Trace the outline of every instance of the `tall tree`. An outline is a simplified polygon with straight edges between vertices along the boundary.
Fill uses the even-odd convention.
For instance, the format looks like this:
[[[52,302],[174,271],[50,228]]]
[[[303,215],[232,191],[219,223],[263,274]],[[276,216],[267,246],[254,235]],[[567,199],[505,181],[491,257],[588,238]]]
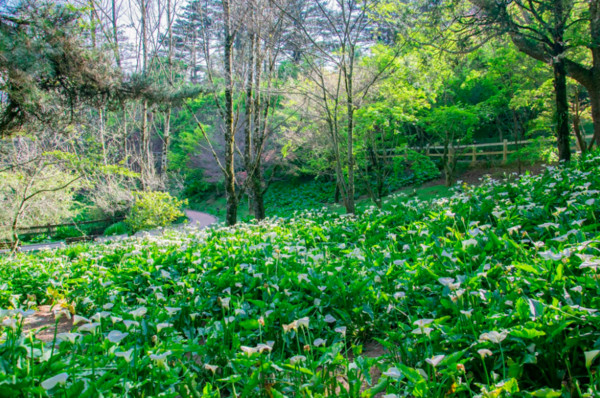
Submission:
[[[140,156],[142,188],[146,190],[149,189],[150,180],[152,172],[152,156],[150,146],[150,134],[148,126],[148,99],[142,98],[141,115],[141,151]],[[140,14],[141,44],[141,72],[143,76],[148,72],[149,34],[149,15],[148,11],[149,5],[149,0],[139,0]]]
[[[85,26],[82,14],[73,9],[48,2],[25,1],[10,14],[0,13],[0,71],[2,75],[0,89],[4,94],[4,99],[0,109],[0,135],[5,136],[17,131],[26,123],[33,120],[47,124],[69,125],[75,121],[79,105],[88,105],[97,106],[108,99],[121,96],[124,92],[120,73],[111,67],[109,60],[93,49],[89,48],[83,41]]]
[[[167,48],[167,64],[165,70],[167,80],[168,80],[172,86],[174,83],[174,64],[173,53],[174,49],[173,42],[173,22],[176,4],[173,4],[175,0],[167,0],[166,4],[167,20],[167,34],[165,39]],[[167,181],[168,157],[169,149],[171,138],[171,124],[172,108],[168,103],[164,114],[163,137],[161,156],[161,165],[160,169],[161,183],[163,187],[166,187]]]
[[[227,204],[226,221],[228,225],[234,225],[237,221],[237,210],[239,202],[239,197],[236,191],[235,168],[234,158],[235,154],[235,134],[234,95],[233,58],[234,44],[237,33],[237,27],[232,16],[232,5],[230,0],[222,0],[223,18],[223,59],[225,86],[225,100],[223,112],[223,116],[225,121],[225,129],[224,133],[225,143],[225,185]]]
[[[355,163],[354,144],[355,112],[375,82],[382,77],[385,70],[391,63],[384,64],[380,69],[357,85],[359,74],[359,63],[361,51],[367,51],[373,44],[375,38],[372,32],[374,25],[372,14],[376,12],[377,0],[337,0],[334,5],[324,1],[317,1],[316,6],[309,9],[313,12],[300,21],[295,13],[287,12],[288,16],[302,32],[301,40],[298,45],[308,68],[307,75],[317,91],[306,92],[320,102],[325,114],[335,160],[335,170],[337,185],[348,213],[355,213]]]
[[[461,27],[458,31],[460,38],[469,40],[474,38],[478,40],[489,35],[508,34],[512,41],[520,51],[536,59],[550,64],[553,70],[556,108],[557,142],[560,158],[566,160],[570,159],[570,149],[568,143],[568,105],[566,81],[567,75],[581,83],[587,90],[590,96],[594,129],[594,142],[600,145],[600,2],[596,0],[585,1],[569,0],[512,1],[508,0],[468,0],[467,2],[453,1],[449,3]]]
[[[567,46],[566,28],[572,21],[571,7],[573,3],[569,0],[516,1],[502,0],[452,0],[433,4],[421,2],[417,12],[425,10],[428,17],[428,44],[443,48],[447,51],[466,52],[471,51],[494,37],[507,34],[520,51],[532,56],[531,49],[541,47],[547,56],[544,60],[550,64],[554,72],[556,136],[560,159],[569,160],[571,156],[569,141],[568,106],[566,87],[566,70],[564,57]],[[437,37],[435,33],[443,33],[443,42]]]
[[[283,13],[270,2],[261,0],[243,1],[239,0],[203,1],[200,19],[211,22],[207,29],[203,29],[201,38],[206,85],[219,111],[222,143],[209,136],[202,125],[198,124],[224,177],[227,202],[227,223],[232,226],[237,220],[237,209],[242,196],[248,191],[254,204],[253,212],[258,220],[265,217],[263,200],[264,186],[262,175],[262,155],[270,130],[269,122],[274,98],[271,83],[276,74],[277,61],[281,53]],[[244,166],[246,179],[238,178],[235,168],[239,169],[240,163]],[[222,153],[218,153],[218,146],[222,146]],[[238,132],[242,134],[242,139],[237,139]]]
[[[244,36],[246,44],[245,69],[245,93],[244,102],[245,114],[244,137],[244,164],[247,174],[245,184],[249,193],[253,214],[258,221],[265,218],[264,194],[266,188],[263,177],[262,164],[263,151],[272,128],[270,124],[272,118],[276,97],[273,93],[273,86],[280,59],[282,58],[285,44],[284,35],[287,30],[287,19],[282,11],[267,0],[251,0],[244,27]]]
[[[200,73],[202,63],[200,58],[203,53],[202,48],[203,30],[209,29],[209,21],[206,16],[201,0],[191,0],[183,6],[177,16],[172,28],[173,44],[173,57],[183,63],[189,79],[193,83],[198,83],[200,78],[199,71]]]

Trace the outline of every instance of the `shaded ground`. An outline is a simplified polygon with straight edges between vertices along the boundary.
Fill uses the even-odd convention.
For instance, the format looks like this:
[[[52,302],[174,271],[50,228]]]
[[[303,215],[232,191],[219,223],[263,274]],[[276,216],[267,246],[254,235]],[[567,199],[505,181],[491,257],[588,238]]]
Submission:
[[[457,175],[457,181],[461,181],[473,185],[479,184],[481,179],[488,174],[493,178],[498,179],[502,178],[505,174],[518,173],[520,168],[515,164],[510,164],[505,166],[481,167],[467,169]],[[538,174],[544,171],[545,167],[541,164],[523,164],[521,167],[521,174],[528,172],[533,175]],[[427,187],[445,184],[445,180],[443,177],[436,180],[429,181],[422,186]]]
[[[375,341],[364,342],[361,357],[372,358],[379,358],[388,353],[384,347],[379,343]],[[370,367],[369,373],[371,380],[371,385],[363,377],[360,389],[361,393],[378,384],[382,374],[382,371],[375,365]],[[338,381],[340,385],[335,395],[340,394],[342,388],[349,392],[350,386],[345,376],[338,376]],[[374,398],[380,398],[387,394],[384,391],[371,396]],[[354,354],[350,350],[348,357],[350,360],[354,360]]]
[[[26,318],[25,319],[23,329],[24,332],[34,331],[37,338],[42,341],[46,342],[50,342],[54,339],[55,327],[56,325],[56,334],[70,332],[73,327],[72,319],[67,318],[65,315],[60,316],[58,324],[56,324],[56,320],[53,309],[61,309],[58,305],[53,308],[49,305],[40,305],[36,313]]]

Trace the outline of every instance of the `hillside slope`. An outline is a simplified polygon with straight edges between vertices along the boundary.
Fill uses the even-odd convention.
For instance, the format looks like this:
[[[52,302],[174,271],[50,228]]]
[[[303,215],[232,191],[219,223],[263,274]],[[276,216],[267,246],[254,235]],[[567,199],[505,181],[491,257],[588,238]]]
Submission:
[[[554,167],[537,176],[513,177],[506,182],[489,180],[477,187],[462,186],[451,198],[425,202],[414,198],[387,203],[382,210],[372,208],[358,216],[342,216],[324,211],[303,212],[292,218],[191,232],[169,231],[162,236],[133,239],[106,245],[80,245],[53,252],[0,259],[0,305],[1,311],[0,394],[88,396],[265,396],[414,396],[419,397],[466,396],[575,396],[600,392],[596,374],[600,344],[600,287],[597,281],[600,240],[600,157],[593,157],[567,167]],[[52,337],[58,344],[40,341],[22,332],[21,321],[43,303],[74,314],[72,333],[61,332]],[[375,356],[362,351],[375,343],[381,348]]]

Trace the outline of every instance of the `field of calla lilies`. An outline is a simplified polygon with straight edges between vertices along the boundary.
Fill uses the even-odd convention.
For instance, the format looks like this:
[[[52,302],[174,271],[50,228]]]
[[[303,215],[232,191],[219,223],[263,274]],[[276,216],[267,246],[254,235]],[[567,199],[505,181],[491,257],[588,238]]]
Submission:
[[[460,186],[452,197],[429,202],[407,197],[390,197],[382,209],[372,208],[357,216],[342,216],[322,210],[298,212],[292,216],[256,224],[167,232],[163,236],[131,239],[110,244],[73,246],[62,250],[0,258],[0,396],[17,397],[401,397],[592,397],[600,395],[600,286],[598,280],[600,261],[600,156],[592,156],[567,166],[550,167],[538,176],[510,177],[505,181],[485,180],[479,187]],[[27,326],[27,320],[43,305],[52,305],[62,326],[43,342]]]

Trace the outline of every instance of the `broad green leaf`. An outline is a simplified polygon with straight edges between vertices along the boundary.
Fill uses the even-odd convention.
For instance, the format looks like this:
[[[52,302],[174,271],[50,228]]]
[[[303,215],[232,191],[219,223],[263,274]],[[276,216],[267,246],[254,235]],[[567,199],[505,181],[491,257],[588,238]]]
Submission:
[[[535,329],[520,327],[511,330],[510,334],[514,336],[519,338],[532,339],[542,336],[546,335],[547,334],[543,331]]]
[[[563,394],[562,393],[553,389],[548,388],[544,388],[535,391],[531,393],[531,396],[535,397],[546,398],[555,398],[559,397]]]

